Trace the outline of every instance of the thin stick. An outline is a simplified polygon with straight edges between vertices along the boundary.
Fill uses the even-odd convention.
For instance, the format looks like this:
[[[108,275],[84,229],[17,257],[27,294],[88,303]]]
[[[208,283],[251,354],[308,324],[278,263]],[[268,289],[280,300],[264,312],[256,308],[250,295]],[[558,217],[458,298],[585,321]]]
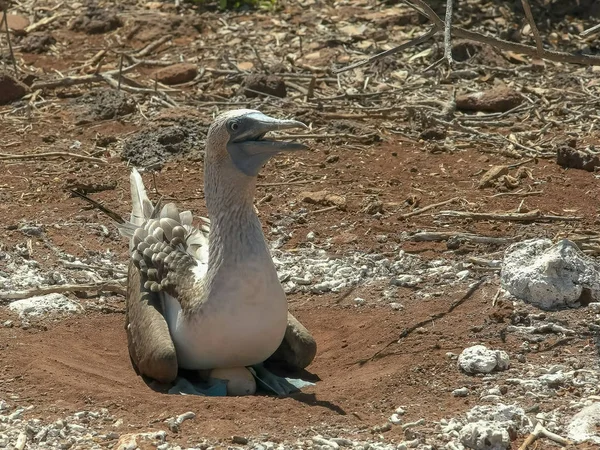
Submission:
[[[520,238],[509,238],[481,236],[469,233],[464,233],[452,231],[442,232],[433,232],[425,231],[423,232],[418,232],[410,236],[408,239],[415,242],[428,241],[444,241],[455,238],[476,243],[499,245],[505,245],[510,244],[518,240]]]
[[[417,215],[421,214],[432,209],[452,203],[459,200],[461,198],[457,197],[455,197],[448,200],[441,202],[433,204],[431,204],[422,208],[411,211],[411,212],[400,215],[399,217],[404,219]]]
[[[442,318],[451,312],[470,298],[483,283],[487,281],[487,277],[482,277],[482,278],[470,285],[466,293],[462,297],[451,304],[448,310],[431,315],[430,318],[419,322],[402,331],[398,339],[395,339],[389,342],[371,356],[371,357],[358,361],[358,365],[363,365],[369,362],[380,358],[384,356],[383,353],[386,349],[402,340],[417,329],[422,327]]]
[[[430,39],[438,32],[438,28],[434,26],[423,35],[400,45],[389,50],[384,51],[369,58],[340,69],[336,69],[332,70],[332,73],[337,74],[345,72],[368,64],[388,56],[393,55],[403,50],[420,44]]]
[[[541,55],[536,47],[512,42],[489,36],[476,32],[465,30],[459,27],[452,26],[451,31],[454,37],[465,39],[490,45],[497,48],[557,62],[578,64],[583,65],[600,65],[600,57],[591,55],[579,55],[571,53],[561,52],[542,49]],[[439,31],[444,29],[445,23],[433,10],[430,6],[422,0],[404,0],[404,2],[425,16],[433,23],[433,27],[423,36],[376,55],[366,60],[351,65],[344,68],[333,70],[333,73],[340,73],[369,63],[386,56],[394,54],[413,45],[417,45],[427,40],[436,35]]]
[[[4,3],[3,12],[3,19],[6,30],[6,33],[9,50],[10,55],[12,60],[15,76],[19,75],[18,74],[18,71],[16,61],[13,50],[10,35],[7,16],[8,14],[8,8],[7,3]]]
[[[117,91],[120,91],[121,87],[122,78],[123,62],[123,55],[121,52],[120,59],[119,67],[118,78]]]
[[[539,210],[534,210],[526,213],[478,213],[463,211],[442,211],[438,214],[443,217],[466,218],[476,220],[516,221],[519,222],[546,221],[577,221],[582,219],[582,217],[570,216],[543,215]]]
[[[525,12],[526,17],[528,21],[535,40],[538,54],[541,58],[544,51],[543,44],[540,34],[535,22],[528,0],[521,0],[523,8]]]
[[[148,55],[161,45],[172,39],[172,35],[165,35],[160,38],[152,42],[142,49],[132,55],[137,58],[143,57]]]
[[[444,34],[444,56],[447,61],[449,66],[451,66],[453,62],[452,55],[451,32],[452,26],[453,0],[447,0],[446,3],[445,21]]]
[[[527,450],[532,443],[536,441],[540,437],[545,437],[564,446],[567,446],[572,444],[569,440],[549,431],[542,426],[540,422],[538,422],[535,427],[534,430],[527,438],[519,448],[518,450]]]
[[[582,37],[586,37],[599,31],[600,31],[600,24],[598,24],[584,31],[579,35]]]
[[[106,160],[99,158],[88,156],[67,152],[47,152],[45,153],[39,153],[23,155],[12,154],[0,154],[0,160],[13,160],[32,159],[50,157],[66,157],[84,160],[104,165],[109,164]]]
[[[85,291],[95,290],[101,292],[112,292],[124,295],[126,294],[126,289],[119,281],[125,282],[125,280],[115,280],[96,283],[84,284],[70,284],[50,286],[40,287],[28,290],[5,292],[0,292],[0,300],[15,300],[28,298],[39,295],[44,295],[54,293]]]

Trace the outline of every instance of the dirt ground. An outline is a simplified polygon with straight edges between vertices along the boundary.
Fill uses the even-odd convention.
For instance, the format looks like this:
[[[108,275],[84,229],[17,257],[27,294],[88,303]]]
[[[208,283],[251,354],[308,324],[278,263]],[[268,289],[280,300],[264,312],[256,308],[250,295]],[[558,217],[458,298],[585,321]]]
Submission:
[[[286,237],[279,250],[292,252],[316,245],[335,259],[358,251],[368,255],[394,255],[402,251],[428,261],[470,262],[470,278],[462,282],[436,285],[437,295],[426,298],[417,294],[429,286],[398,287],[394,301],[403,305],[395,310],[383,294],[388,284],[377,280],[326,293],[295,292],[288,296],[290,308],[318,340],[318,355],[305,376],[317,383],[290,397],[213,398],[172,396],[151,390],[131,367],[126,345],[122,294],[68,293],[86,309],[81,314],[24,321],[5,307],[0,308],[0,335],[0,397],[19,405],[34,405],[32,415],[49,420],[84,409],[105,408],[125,422],[120,432],[167,429],[170,442],[191,446],[203,439],[229,441],[233,435],[278,442],[321,435],[399,442],[406,438],[402,427],[376,431],[400,405],[406,409],[405,422],[427,419],[417,435],[434,433],[434,422],[465,413],[478,402],[478,397],[455,398],[451,391],[465,385],[475,392],[485,384],[484,378],[462,374],[449,356],[477,343],[527,357],[512,362],[514,370],[551,364],[571,364],[575,357],[597,371],[599,351],[587,324],[597,321],[586,308],[549,313],[558,322],[580,327],[576,337],[553,336],[525,354],[520,336],[505,332],[516,311],[535,312],[535,308],[505,300],[492,302],[499,288],[499,269],[472,261],[501,259],[507,244],[419,242],[410,238],[416,231],[443,231],[520,240],[533,237],[597,239],[600,228],[600,192],[597,172],[561,167],[556,163],[555,152],[564,145],[588,150],[598,139],[597,108],[600,90],[595,69],[551,64],[535,69],[528,58],[478,51],[479,62],[459,63],[456,70],[475,70],[476,78],[450,80],[442,68],[425,77],[423,70],[436,59],[434,52],[408,60],[431,46],[427,44],[338,77],[330,71],[403,41],[405,35],[421,30],[425,21],[408,8],[372,2],[285,2],[276,11],[222,13],[157,2],[103,2],[98,7],[49,1],[10,8],[33,23],[56,14],[64,14],[24,36],[12,36],[21,78],[30,85],[30,96],[0,107],[0,271],[8,273],[9,255],[21,255],[43,273],[85,281],[85,275],[63,265],[65,256],[92,260],[110,252],[108,259],[125,265],[129,253],[112,220],[70,193],[75,188],[125,217],[129,213],[129,164],[151,168],[143,176],[154,200],[164,195],[198,214],[204,214],[202,148],[207,127],[216,113],[233,108],[257,108],[269,114],[296,118],[312,125],[309,152],[273,159],[261,173],[256,202],[268,241],[281,237],[272,231],[284,222]],[[500,116],[491,115],[478,125],[459,121],[478,112],[454,110],[458,121],[481,135],[441,125],[426,118],[449,101],[452,91],[473,92],[503,85],[527,97],[525,108]],[[53,88],[36,84],[68,76],[81,77],[118,69],[121,51],[147,62],[129,71],[119,92],[101,80]],[[577,219],[519,221],[453,217],[439,214],[444,210],[483,212],[531,212]],[[286,98],[245,91],[248,74],[266,72],[287,86]],[[156,82],[159,70],[180,61],[192,62],[199,71],[180,85]],[[551,411],[582,394],[566,387],[547,400],[523,399],[521,406]],[[510,165],[514,186],[500,182],[480,190],[481,176],[494,165]],[[302,202],[302,192],[326,191],[344,197],[344,206]],[[162,420],[188,411],[198,415],[173,434]],[[485,25],[506,15],[482,1]],[[563,38],[563,48],[573,50],[563,22],[551,23]],[[450,305],[464,297],[473,281],[486,280],[452,311]],[[402,331],[435,315],[436,319],[400,339]],[[404,214],[454,198],[452,202],[409,217]],[[36,34],[43,45],[34,50],[24,45]],[[12,71],[4,39],[2,53],[6,73]],[[138,51],[168,34],[168,39],[144,53]],[[31,156],[47,152],[69,152],[71,156]],[[116,272],[99,271],[103,277],[120,278]],[[93,57],[103,50],[108,51],[99,64]],[[517,449],[525,436],[517,436],[512,448]],[[599,255],[598,247],[588,246],[589,254]],[[310,83],[315,95],[306,96]],[[123,58],[126,67],[136,62]]]

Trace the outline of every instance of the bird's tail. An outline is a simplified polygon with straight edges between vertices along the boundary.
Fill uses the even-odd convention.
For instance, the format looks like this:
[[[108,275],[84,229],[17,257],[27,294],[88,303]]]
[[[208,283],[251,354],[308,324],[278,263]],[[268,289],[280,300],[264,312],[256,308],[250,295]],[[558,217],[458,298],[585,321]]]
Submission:
[[[133,167],[130,177],[130,184],[132,203],[132,210],[129,222],[118,225],[120,234],[126,237],[131,237],[136,228],[143,225],[148,219],[152,218],[155,210],[154,206],[149,199],[141,176],[137,170]]]

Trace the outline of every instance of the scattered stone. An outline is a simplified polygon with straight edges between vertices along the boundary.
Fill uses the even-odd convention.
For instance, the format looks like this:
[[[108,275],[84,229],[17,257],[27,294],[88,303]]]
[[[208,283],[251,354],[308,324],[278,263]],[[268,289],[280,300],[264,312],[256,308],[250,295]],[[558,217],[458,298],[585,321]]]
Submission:
[[[459,434],[460,440],[462,444],[471,449],[478,450],[504,450],[509,448],[511,442],[509,434],[505,427],[495,422],[481,421],[473,423],[469,423],[462,428]]]
[[[56,39],[49,33],[45,32],[36,32],[31,34],[25,38],[21,42],[21,50],[25,53],[34,53],[39,54],[44,53],[48,50],[50,46],[56,43]]]
[[[283,78],[274,75],[252,74],[247,76],[244,84],[243,93],[247,98],[253,98],[261,95],[257,93],[262,93],[281,98],[285,98],[287,94],[287,90],[285,82]]]
[[[23,83],[13,77],[6,74],[0,74],[0,105],[4,105],[19,99],[21,98],[30,92],[30,89]]]
[[[393,302],[389,304],[392,309],[396,311],[399,311],[404,309],[404,307],[402,304],[395,302]]]
[[[485,172],[481,178],[479,185],[480,190],[481,189],[493,186],[494,182],[499,178],[509,173],[509,169],[507,165],[495,165]]]
[[[465,349],[459,354],[458,363],[460,369],[469,374],[482,373],[490,373],[495,370],[506,370],[509,366],[509,357],[506,352],[499,350],[491,350],[482,345],[476,345]]]
[[[553,245],[549,239],[533,239],[513,244],[506,250],[501,272],[501,286],[514,296],[545,310],[569,307],[576,307],[600,300],[600,267],[592,260],[582,253],[574,243],[565,239]]]
[[[589,153],[582,150],[578,150],[569,146],[562,146],[557,149],[557,164],[562,167],[569,168],[579,169],[591,172],[594,172],[600,168],[600,155]]]
[[[247,438],[240,436],[234,435],[231,440],[233,444],[242,445],[247,445],[249,441]]]
[[[15,14],[7,14],[7,21],[9,30],[13,32],[14,35],[18,36],[22,36],[26,35],[26,28],[31,24],[28,18],[24,16]],[[0,16],[0,32],[5,31],[4,12]]]
[[[463,388],[459,388],[452,391],[452,395],[455,397],[467,397],[469,394],[469,389],[466,387],[461,387]]]
[[[523,99],[517,91],[507,87],[496,87],[489,90],[466,94],[457,95],[456,100],[457,108],[463,110],[493,112],[504,112],[514,108],[521,104]]]
[[[99,34],[108,32],[116,29],[122,26],[123,24],[120,18],[109,10],[105,8],[97,6],[91,6],[82,14],[73,21],[71,25],[71,30],[84,32],[87,34]]]
[[[155,72],[155,76],[157,81],[166,85],[175,85],[185,83],[193,80],[198,75],[198,68],[196,64],[190,63],[179,63],[161,69]]]
[[[307,233],[306,238],[307,241],[314,241],[316,237],[316,235],[314,231],[309,231],[311,232]]]
[[[600,425],[600,403],[597,402],[583,408],[580,412],[574,415],[567,427],[568,438],[577,443],[588,441],[596,444],[600,444],[600,435],[598,432]]]
[[[83,310],[80,305],[72,301],[63,295],[58,293],[52,293],[41,296],[36,296],[25,299],[13,301],[9,305],[9,309],[18,313],[21,318],[41,316],[50,313],[76,313]]]
[[[298,197],[299,201],[312,204],[316,204],[324,206],[336,206],[341,209],[344,210],[346,206],[346,201],[345,197],[339,195],[333,194],[327,191],[322,191],[312,192],[306,191],[300,193]]]
[[[588,305],[588,306],[592,311],[596,313],[600,313],[600,302],[593,302]]]
[[[417,276],[407,274],[403,274],[391,280],[391,284],[396,286],[412,288],[416,287],[419,283],[423,282],[421,278]]]
[[[420,139],[427,140],[442,140],[446,138],[447,133],[445,129],[433,127],[431,127],[423,130],[419,135]]]
[[[339,156],[337,155],[331,155],[327,157],[326,160],[327,163],[334,163],[339,161]]]

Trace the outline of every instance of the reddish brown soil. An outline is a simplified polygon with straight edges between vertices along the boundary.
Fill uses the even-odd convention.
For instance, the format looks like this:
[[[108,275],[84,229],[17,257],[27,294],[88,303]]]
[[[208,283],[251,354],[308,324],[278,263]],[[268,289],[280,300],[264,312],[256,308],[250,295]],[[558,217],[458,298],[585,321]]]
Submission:
[[[0,329],[0,397],[18,396],[18,403],[35,405],[35,417],[57,417],[83,409],[106,408],[125,421],[120,432],[165,428],[162,419],[193,410],[197,419],[184,422],[181,434],[171,436],[170,441],[190,445],[203,438],[230,438],[233,434],[279,441],[326,431],[332,436],[342,430],[360,431],[370,437],[372,427],[384,423],[397,406],[406,405],[406,421],[452,417],[471,408],[477,399],[457,399],[450,394],[456,387],[481,383],[480,378],[463,375],[446,355],[478,342],[515,353],[522,340],[510,336],[503,343],[500,332],[506,325],[489,318],[503,306],[491,307],[499,283],[495,276],[451,313],[392,345],[377,358],[362,364],[412,325],[448,309],[450,304],[464,295],[468,286],[446,288],[443,296],[427,301],[415,299],[410,289],[400,289],[403,311],[395,311],[380,301],[382,285],[362,285],[353,291],[319,296],[299,294],[289,296],[291,310],[314,335],[319,345],[318,355],[308,370],[318,382],[287,399],[262,396],[243,398],[209,398],[167,395],[153,391],[135,374],[128,357],[124,328],[123,299],[115,295],[107,300],[115,312],[90,312],[60,320],[47,319],[22,330],[18,319],[4,308],[0,310],[0,320],[14,319],[17,327]],[[401,240],[401,233],[419,230],[455,230],[492,236],[553,237],[581,230],[599,229],[600,188],[593,173],[562,169],[549,159],[528,163],[533,179],[521,179],[521,186],[542,193],[526,197],[508,195],[492,198],[499,190],[477,188],[481,173],[494,164],[512,164],[515,160],[480,152],[486,144],[474,143],[472,148],[451,153],[428,153],[423,143],[387,133],[385,143],[363,146],[315,142],[309,152],[269,162],[259,183],[307,182],[303,184],[258,187],[257,199],[272,193],[272,200],[258,206],[264,227],[302,206],[314,211],[322,206],[293,204],[301,191],[325,189],[348,198],[346,211],[333,210],[309,215],[306,223],[289,226],[293,238],[282,247],[289,250],[304,245],[307,232],[316,231],[318,243],[338,236],[332,254],[344,254],[352,250],[381,253],[397,251],[395,246],[428,259],[466,257],[447,250],[445,243],[417,243]],[[124,161],[105,152],[109,165],[101,166],[71,159],[0,161],[0,249],[8,251],[31,238],[34,258],[46,269],[60,266],[52,246],[76,256],[109,248],[124,262],[127,257],[127,244],[117,235],[113,222],[64,190],[73,180],[88,183],[117,182],[116,189],[90,195],[125,217],[129,212],[128,168]],[[28,117],[7,115],[11,108],[3,106],[0,149],[3,153],[22,154],[54,150],[65,151],[75,139],[90,150],[99,134],[122,138],[142,128],[138,120],[118,119],[78,125],[68,99],[55,99],[55,109]],[[206,213],[202,195],[202,166],[200,162],[170,161],[156,176],[156,190],[198,214]],[[515,211],[524,199],[522,211],[538,209],[545,214],[581,216],[579,221],[523,224],[508,222],[439,219],[439,208],[403,221],[399,216],[413,209],[455,197],[462,200],[441,208],[484,212]],[[63,46],[61,56],[22,54],[20,61],[45,72],[67,70],[89,57],[91,48],[102,48],[102,36],[89,36],[60,29],[55,33]],[[594,349],[582,339],[567,348],[560,346],[549,352],[558,362],[580,350],[590,357]],[[45,238],[25,236],[14,227],[21,222],[38,223],[45,227]],[[384,215],[377,218],[362,211],[374,196],[383,203]],[[491,246],[471,246],[466,255],[484,256],[502,249]],[[404,440],[400,427],[385,434],[387,440]],[[112,231],[107,238],[88,223],[102,223]],[[543,352],[528,356],[528,364],[544,360],[549,355]],[[358,236],[352,243],[338,237],[345,232]],[[174,45],[184,47],[190,41],[178,35]],[[366,298],[366,306],[355,307],[353,297]],[[390,236],[387,243],[377,242],[378,233]],[[364,121],[366,127],[377,128],[377,120]],[[325,162],[330,155],[339,155],[338,162]],[[143,175],[148,187],[154,184],[151,176]],[[140,48],[148,43],[133,41],[131,47]],[[50,135],[56,139],[53,145],[47,144]],[[348,7],[342,15],[352,16]]]

